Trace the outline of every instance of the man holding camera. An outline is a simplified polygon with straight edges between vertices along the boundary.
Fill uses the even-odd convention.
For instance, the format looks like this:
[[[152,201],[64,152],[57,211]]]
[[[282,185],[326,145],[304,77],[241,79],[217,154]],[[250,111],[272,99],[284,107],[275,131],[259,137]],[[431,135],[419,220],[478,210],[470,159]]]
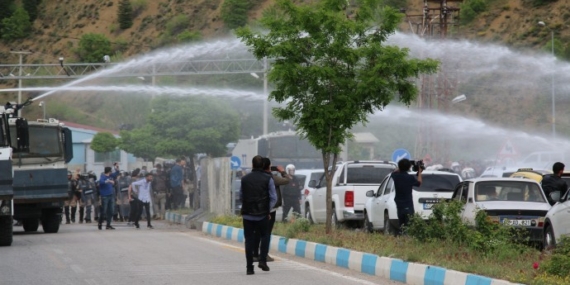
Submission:
[[[404,158],[398,162],[398,169],[391,174],[391,177],[394,183],[395,191],[395,201],[397,208],[397,212],[399,223],[399,235],[402,235],[404,229],[409,223],[410,216],[415,214],[414,208],[412,191],[414,186],[419,187],[422,182],[422,176],[421,174],[424,168],[421,160],[414,163],[414,171],[417,171],[417,178],[409,174],[410,169],[413,163],[409,160]]]

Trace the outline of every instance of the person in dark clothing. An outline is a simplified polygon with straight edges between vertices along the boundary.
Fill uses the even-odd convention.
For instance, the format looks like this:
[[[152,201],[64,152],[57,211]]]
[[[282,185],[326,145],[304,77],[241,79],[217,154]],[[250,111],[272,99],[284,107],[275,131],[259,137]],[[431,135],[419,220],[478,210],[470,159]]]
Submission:
[[[557,202],[551,198],[551,194],[559,190],[560,196],[558,197],[563,197],[568,189],[568,185],[561,177],[564,171],[565,166],[562,162],[557,162],[553,164],[553,174],[549,174],[544,177],[542,181],[542,187],[550,204],[553,205]]]
[[[294,214],[300,215],[301,211],[300,207],[301,193],[303,186],[295,176],[295,167],[292,163],[286,166],[286,171],[289,177],[291,177],[290,181],[287,185],[283,186],[282,197],[283,195],[283,210],[282,221],[286,222],[290,210],[292,209]]]
[[[399,223],[399,234],[402,234],[404,229],[409,223],[409,217],[415,213],[414,208],[412,192],[414,186],[419,187],[422,181],[422,174],[423,169],[420,168],[417,173],[417,178],[408,173],[411,167],[411,163],[410,160],[403,158],[398,163],[398,169],[391,174],[391,177],[394,183],[395,191],[395,201],[397,208],[397,212]]]
[[[119,175],[119,171],[116,167],[116,171],[113,173],[111,167],[104,167],[104,173],[100,175],[99,184],[99,191],[101,198],[101,205],[102,203],[101,211],[98,222],[98,229],[101,230],[102,228],[103,217],[107,218],[106,219],[106,230],[114,230],[115,228],[111,226],[111,222],[113,217],[114,205],[113,201],[114,199],[114,192],[115,178]]]
[[[258,233],[261,239],[259,262],[258,267],[265,271],[271,270],[267,265],[266,259],[269,248],[268,228],[270,216],[270,211],[275,205],[277,198],[274,182],[271,176],[266,173],[263,169],[263,157],[258,155],[252,158],[252,172],[244,176],[241,180],[241,184],[240,193],[242,204],[241,212],[243,220],[244,237],[245,239],[246,271],[247,275],[254,275],[253,258],[253,253],[256,247],[255,240],[255,234]]]
[[[172,199],[172,205],[173,209],[177,209],[184,206],[184,202],[183,198],[184,194],[183,189],[184,171],[183,171],[186,161],[182,159],[176,159],[176,165],[173,166],[170,172],[170,183]]]
[[[277,199],[276,203],[270,212],[270,217],[268,227],[268,232],[266,238],[270,239],[271,234],[276,220],[276,212],[278,208],[282,206],[282,196],[280,186],[283,186],[289,184],[291,180],[289,175],[285,172],[281,166],[277,166],[272,173],[271,167],[272,168],[270,159],[265,157],[263,159],[264,165],[263,169],[267,174],[271,175],[274,182],[276,191]],[[253,254],[254,263],[259,261],[259,256],[261,241],[260,235],[256,231],[255,238],[255,248]],[[271,263],[275,259],[268,255],[267,254],[266,261]]]

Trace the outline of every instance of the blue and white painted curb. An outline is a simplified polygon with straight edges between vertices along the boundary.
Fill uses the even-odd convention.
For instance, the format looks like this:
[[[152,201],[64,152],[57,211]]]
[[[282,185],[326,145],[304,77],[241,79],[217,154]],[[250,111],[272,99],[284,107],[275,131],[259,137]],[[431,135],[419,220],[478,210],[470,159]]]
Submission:
[[[184,224],[187,215],[183,215],[167,211],[165,214],[166,221],[176,224]]]
[[[269,249],[276,251],[314,260],[376,276],[413,285],[509,285],[516,284],[503,280],[495,279],[423,264],[407,262],[402,260],[378,256],[373,254],[365,253],[311,242],[272,235]],[[244,243],[244,234],[243,229],[206,222],[202,226],[202,232],[214,236]]]

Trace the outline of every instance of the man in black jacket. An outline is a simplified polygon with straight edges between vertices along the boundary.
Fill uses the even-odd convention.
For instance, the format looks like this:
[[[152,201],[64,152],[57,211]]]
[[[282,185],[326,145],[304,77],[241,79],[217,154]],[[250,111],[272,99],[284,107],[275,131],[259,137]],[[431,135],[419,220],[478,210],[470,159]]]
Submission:
[[[550,197],[551,193],[558,191],[560,192],[560,198],[564,195],[568,189],[567,183],[561,178],[564,171],[565,165],[560,162],[556,162],[553,166],[553,174],[546,175],[542,181],[542,187],[550,204],[553,205],[559,201],[555,201]]]
[[[268,228],[270,216],[270,211],[274,206],[277,200],[275,186],[272,177],[263,171],[263,157],[258,155],[252,158],[252,172],[244,176],[241,180],[241,187],[240,192],[242,204],[241,212],[243,219],[247,275],[254,275],[253,258],[253,253],[256,247],[255,240],[255,233],[257,232],[261,239],[259,262],[258,267],[265,271],[270,270],[266,263],[266,259],[269,248]]]

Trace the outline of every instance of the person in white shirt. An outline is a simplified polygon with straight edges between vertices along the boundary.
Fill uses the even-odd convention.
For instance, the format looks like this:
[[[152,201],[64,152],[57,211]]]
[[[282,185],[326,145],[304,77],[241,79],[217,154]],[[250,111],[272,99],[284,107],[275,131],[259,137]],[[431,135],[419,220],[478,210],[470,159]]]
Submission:
[[[140,228],[139,223],[138,223],[141,217],[143,208],[144,206],[147,222],[147,228],[152,229],[151,220],[150,210],[151,194],[151,185],[153,178],[153,174],[149,172],[145,174],[145,179],[141,179],[132,183],[132,191],[136,193],[136,198],[131,195],[130,199],[135,199],[136,203],[138,203],[137,212],[135,213],[135,217],[134,221],[136,229]]]

